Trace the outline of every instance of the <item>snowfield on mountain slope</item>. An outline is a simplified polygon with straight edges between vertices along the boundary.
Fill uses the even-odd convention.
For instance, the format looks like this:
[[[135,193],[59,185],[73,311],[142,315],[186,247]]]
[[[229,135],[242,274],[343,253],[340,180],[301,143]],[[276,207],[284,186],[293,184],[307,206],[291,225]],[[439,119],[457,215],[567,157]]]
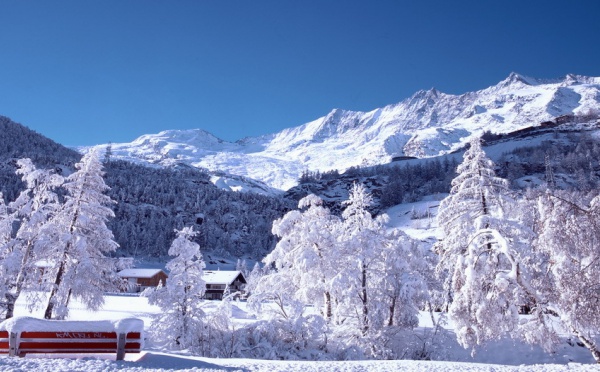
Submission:
[[[307,170],[324,172],[335,169],[342,171],[353,166],[364,166],[388,163],[394,156],[432,157],[462,148],[473,135],[478,135],[487,130],[497,133],[505,133],[532,126],[565,114],[583,114],[600,109],[600,78],[569,75],[561,79],[543,80],[513,74],[494,86],[479,91],[456,95],[445,94],[434,89],[418,92],[402,102],[367,112],[359,112],[336,109],[325,116],[297,127],[285,129],[278,133],[240,140],[234,143],[223,141],[202,130],[170,130],[142,136],[130,143],[112,144],[113,157],[132,161],[165,166],[181,162],[204,168],[259,180],[276,189],[286,190],[295,185],[302,172]],[[104,148],[108,145],[97,145]]]

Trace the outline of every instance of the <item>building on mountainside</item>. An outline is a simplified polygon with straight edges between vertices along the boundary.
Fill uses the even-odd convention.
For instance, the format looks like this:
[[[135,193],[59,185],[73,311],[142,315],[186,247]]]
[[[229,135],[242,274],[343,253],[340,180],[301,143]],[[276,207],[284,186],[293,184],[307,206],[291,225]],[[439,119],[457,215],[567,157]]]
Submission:
[[[164,286],[168,277],[168,275],[161,269],[139,268],[131,268],[129,269],[125,269],[119,272],[119,276],[128,282],[127,288],[127,292],[132,293],[140,292],[150,287],[157,287],[161,281]]]
[[[241,271],[203,271],[203,279],[206,284],[206,291],[204,297],[206,299],[222,300],[223,296],[239,292],[241,296],[244,296],[244,288],[247,281]]]

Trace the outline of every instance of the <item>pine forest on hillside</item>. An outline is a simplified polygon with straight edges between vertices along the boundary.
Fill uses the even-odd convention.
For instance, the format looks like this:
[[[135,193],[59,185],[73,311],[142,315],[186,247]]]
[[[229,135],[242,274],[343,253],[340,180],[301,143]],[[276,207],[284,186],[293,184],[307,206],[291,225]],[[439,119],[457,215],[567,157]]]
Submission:
[[[109,187],[108,194],[116,203],[113,208],[115,215],[107,224],[115,236],[115,240],[121,248],[117,254],[136,257],[166,257],[168,248],[175,235],[174,230],[191,225],[202,226],[201,234],[195,239],[217,255],[228,257],[246,256],[255,259],[260,259],[275,245],[275,239],[270,232],[272,221],[294,206],[294,203],[281,198],[241,193],[227,192],[216,187],[210,182],[208,174],[202,170],[183,165],[172,168],[153,168],[122,161],[103,158],[106,183]],[[0,159],[0,187],[6,201],[14,200],[24,185],[15,172],[17,168],[16,160],[22,157],[30,158],[38,167],[53,169],[57,174],[66,176],[74,170],[74,165],[80,158],[79,154],[55,143],[36,133],[1,116],[0,129],[4,134],[0,139]]]

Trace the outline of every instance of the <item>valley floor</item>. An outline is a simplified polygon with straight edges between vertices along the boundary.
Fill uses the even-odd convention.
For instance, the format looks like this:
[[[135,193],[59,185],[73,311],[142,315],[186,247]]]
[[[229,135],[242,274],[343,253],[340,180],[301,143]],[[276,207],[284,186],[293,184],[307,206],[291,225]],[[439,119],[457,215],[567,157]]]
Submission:
[[[37,358],[20,358],[0,357],[0,370],[5,372],[38,371],[57,371],[105,372],[114,371],[131,372],[196,371],[237,371],[250,372],[254,371],[277,372],[331,372],[335,371],[354,372],[415,371],[441,372],[450,371],[539,372],[546,371],[550,372],[567,371],[599,371],[600,367],[596,365],[588,365],[573,363],[567,365],[549,364],[526,365],[514,366],[474,363],[434,361],[410,361],[406,360],[384,361],[270,361],[246,359],[218,359],[189,357],[157,352],[145,352],[138,359],[126,361],[116,361],[90,358],[84,359],[73,359],[59,358],[55,359]]]
[[[539,348],[504,340],[482,349],[473,357],[453,340],[444,341],[443,356],[437,357],[446,361],[418,361],[404,360],[382,361],[277,361],[246,359],[221,359],[194,357],[183,351],[174,353],[167,351],[147,340],[143,353],[126,355],[126,361],[115,361],[113,356],[108,355],[95,357],[49,358],[30,355],[25,358],[0,357],[0,371],[104,371],[222,371],[300,371],[304,372],[321,371],[346,371],[350,372],[367,371],[484,371],[600,371],[600,365],[595,364],[587,349],[572,343],[563,342],[553,354],[545,353]],[[152,316],[160,311],[157,307],[149,305],[146,298],[127,295],[107,295],[104,309],[97,312],[91,312],[75,301],[70,310],[69,320],[82,320],[119,319],[136,316],[144,321],[146,330],[150,329]],[[245,302],[233,302],[232,314],[236,321],[240,324],[254,321],[254,316],[247,311]],[[30,313],[23,302],[19,301],[17,305],[17,316],[32,316],[42,318],[41,311]],[[428,314],[423,314],[420,325],[424,332],[432,326]],[[206,311],[215,310],[219,301],[206,301]]]

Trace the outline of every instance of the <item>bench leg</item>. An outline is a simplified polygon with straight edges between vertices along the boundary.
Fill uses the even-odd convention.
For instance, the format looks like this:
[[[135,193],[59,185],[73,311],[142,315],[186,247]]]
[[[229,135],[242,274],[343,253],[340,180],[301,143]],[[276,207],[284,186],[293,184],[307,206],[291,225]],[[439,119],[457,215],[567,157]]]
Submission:
[[[118,336],[117,349],[117,353],[116,360],[123,360],[125,355],[126,333],[120,333]]]
[[[18,352],[17,337],[17,333],[15,333],[11,332],[9,336],[9,356],[20,356]]]

